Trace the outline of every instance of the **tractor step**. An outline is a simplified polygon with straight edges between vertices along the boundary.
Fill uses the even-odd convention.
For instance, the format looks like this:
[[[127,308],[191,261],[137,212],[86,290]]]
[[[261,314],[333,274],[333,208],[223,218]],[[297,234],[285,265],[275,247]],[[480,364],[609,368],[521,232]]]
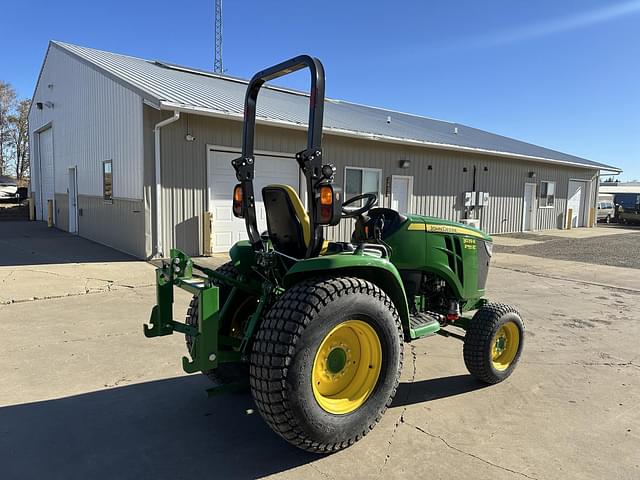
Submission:
[[[439,315],[431,312],[420,312],[410,316],[410,335],[412,339],[420,338],[434,334],[440,330]]]

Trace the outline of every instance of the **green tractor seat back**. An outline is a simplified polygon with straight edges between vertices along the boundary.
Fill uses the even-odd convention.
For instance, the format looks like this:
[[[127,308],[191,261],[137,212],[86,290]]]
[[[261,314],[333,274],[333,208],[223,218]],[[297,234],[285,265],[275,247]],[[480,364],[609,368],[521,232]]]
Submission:
[[[304,258],[311,241],[311,230],[309,217],[295,189],[289,185],[273,184],[262,188],[263,201],[266,214],[269,237],[275,250],[285,255],[295,258]]]

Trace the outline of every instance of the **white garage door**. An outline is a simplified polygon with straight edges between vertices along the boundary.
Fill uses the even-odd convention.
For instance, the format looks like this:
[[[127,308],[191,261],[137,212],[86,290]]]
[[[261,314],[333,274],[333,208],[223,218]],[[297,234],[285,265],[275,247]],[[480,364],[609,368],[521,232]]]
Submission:
[[[53,147],[53,142],[52,129],[50,128],[39,133],[39,149],[40,171],[40,187],[39,220],[47,220],[47,200],[54,200],[54,170]]]
[[[235,172],[230,162],[235,158],[239,157],[239,153],[209,150],[207,165],[209,204],[209,210],[212,215],[212,246],[213,252],[227,252],[234,243],[247,237],[244,219],[238,219],[232,215],[232,198],[233,188],[238,182],[235,176]],[[254,193],[256,197],[256,210],[259,232],[266,230],[266,219],[261,192],[263,187],[270,184],[287,184],[293,186],[299,193],[300,179],[298,166],[293,157],[257,155],[256,160],[254,187]]]

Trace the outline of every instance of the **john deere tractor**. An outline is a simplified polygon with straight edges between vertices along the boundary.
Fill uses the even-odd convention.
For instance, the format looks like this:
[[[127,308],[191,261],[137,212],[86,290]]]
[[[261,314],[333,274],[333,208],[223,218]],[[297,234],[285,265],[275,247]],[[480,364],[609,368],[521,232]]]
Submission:
[[[259,72],[251,79],[246,92],[241,156],[231,162],[239,183],[233,188],[232,213],[245,221],[248,240],[238,242],[229,251],[230,261],[216,270],[203,266],[176,249],[157,271],[157,303],[143,332],[149,337],[185,333],[188,355],[183,358],[183,369],[189,373],[201,371],[216,382],[210,393],[249,387],[258,410],[273,430],[289,442],[310,452],[333,452],[349,446],[371,431],[393,400],[402,370],[404,343],[436,334],[463,340],[463,358],[469,373],[484,383],[495,384],[511,375],[523,349],[524,327],[518,312],[511,306],[487,302],[484,295],[493,239],[476,228],[444,220],[377,207],[379,197],[373,192],[346,199],[334,181],[336,167],[324,159],[321,147],[325,82],[321,61],[304,54]],[[307,147],[295,156],[305,180],[307,209],[291,185],[269,185],[261,190],[268,230],[259,232],[256,215],[254,134],[258,93],[265,82],[305,68],[310,69],[311,81]],[[327,242],[324,237],[324,227],[337,224],[344,219],[356,219],[351,242]],[[173,320],[172,314],[174,285],[194,294],[184,323]]]

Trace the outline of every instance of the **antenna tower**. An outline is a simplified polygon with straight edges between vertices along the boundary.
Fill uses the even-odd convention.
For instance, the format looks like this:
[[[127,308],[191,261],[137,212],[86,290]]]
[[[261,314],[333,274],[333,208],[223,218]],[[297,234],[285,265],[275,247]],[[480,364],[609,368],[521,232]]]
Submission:
[[[214,72],[222,74],[224,71],[223,67],[222,50],[222,0],[215,0],[215,49],[214,68]]]

